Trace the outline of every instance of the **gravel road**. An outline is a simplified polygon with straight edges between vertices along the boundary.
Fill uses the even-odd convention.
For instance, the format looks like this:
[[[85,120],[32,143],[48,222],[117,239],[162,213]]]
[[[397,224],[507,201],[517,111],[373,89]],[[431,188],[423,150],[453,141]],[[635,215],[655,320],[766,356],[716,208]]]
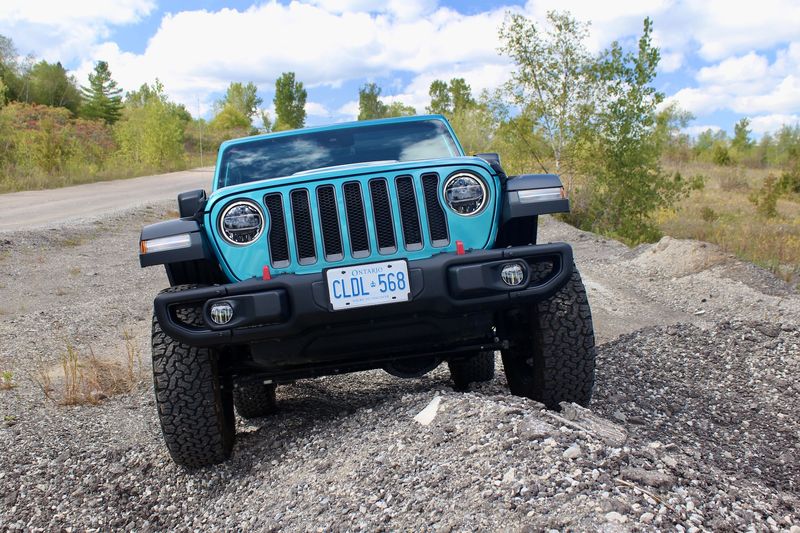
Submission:
[[[0,370],[12,371],[18,387],[0,392],[0,530],[123,529],[142,531],[214,529],[269,530],[545,530],[650,531],[754,530],[800,532],[800,383],[800,298],[790,287],[754,266],[739,262],[708,244],[669,239],[633,250],[552,220],[543,222],[544,240],[565,240],[575,245],[577,262],[587,283],[599,339],[596,395],[590,411],[568,406],[557,415],[542,409],[540,404],[508,395],[501,369],[493,382],[463,393],[453,392],[442,367],[421,379],[401,380],[379,371],[305,381],[278,388],[279,413],[263,419],[238,422],[238,440],[231,462],[191,474],[173,465],[164,449],[147,377],[135,391],[107,399],[98,406],[62,407],[46,400],[34,380],[38,369],[55,366],[68,346],[103,357],[122,357],[126,332],[147,360],[151,297],[167,282],[162,270],[137,268],[136,249],[140,225],[164,218],[173,205],[161,203],[49,229],[0,233]],[[412,418],[438,395],[441,404],[431,425],[419,426]]]
[[[0,232],[16,231],[21,229],[59,227],[65,222],[73,223],[113,214],[122,210],[146,205],[176,197],[180,192],[201,188],[208,188],[214,168],[212,166],[185,171],[125,179],[92,183],[55,189],[27,191],[0,195]]]

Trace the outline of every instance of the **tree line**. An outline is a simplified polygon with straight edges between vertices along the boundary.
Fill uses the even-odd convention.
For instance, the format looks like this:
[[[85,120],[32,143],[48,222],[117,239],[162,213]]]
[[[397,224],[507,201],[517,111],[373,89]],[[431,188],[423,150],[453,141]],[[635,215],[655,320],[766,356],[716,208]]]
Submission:
[[[636,46],[629,51],[616,42],[596,55],[587,51],[588,25],[567,13],[552,11],[541,24],[517,14],[508,14],[499,30],[501,52],[515,65],[510,80],[498,90],[475,95],[464,79],[434,80],[429,87],[430,104],[423,111],[447,116],[468,153],[497,151],[508,173],[551,172],[560,174],[572,200],[571,222],[582,228],[608,234],[634,244],[660,236],[653,216],[702,185],[702,180],[663,170],[665,162],[674,168],[695,161],[718,165],[776,166],[784,169],[781,178],[774,180],[775,195],[785,191],[800,192],[800,126],[786,126],[754,142],[747,117],[737,122],[732,138],[723,131],[706,131],[693,138],[682,132],[694,117],[674,105],[663,106],[664,95],[653,86],[661,53],[652,43],[653,21],[645,19]],[[273,118],[264,111],[254,82],[231,82],[222,98],[214,104],[212,120],[194,119],[184,106],[168,99],[159,80],[123,95],[105,62],[98,61],[84,88],[58,64],[19,58],[9,38],[0,38],[0,189],[27,188],[34,176],[104,175],[120,168],[133,172],[178,168],[196,162],[196,154],[213,154],[225,138],[305,127],[307,91],[294,72],[285,72],[275,81]],[[378,84],[366,83],[358,90],[358,120],[417,115],[418,109],[398,101],[386,101]]]

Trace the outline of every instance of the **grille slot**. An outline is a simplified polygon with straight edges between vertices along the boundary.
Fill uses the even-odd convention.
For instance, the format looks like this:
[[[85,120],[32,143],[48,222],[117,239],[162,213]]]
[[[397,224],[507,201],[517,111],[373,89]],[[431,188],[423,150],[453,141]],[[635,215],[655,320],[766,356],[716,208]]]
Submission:
[[[317,196],[324,252],[326,261],[338,261],[343,259],[343,251],[338,213],[337,208],[335,191],[333,185],[327,185],[317,188]]]
[[[445,213],[439,201],[438,190],[439,176],[436,174],[426,174],[421,177],[424,191],[425,202],[428,220],[428,227],[431,243],[435,247],[442,247],[449,244],[449,237]]]
[[[298,189],[291,192],[291,202],[295,235],[297,247],[298,261],[301,265],[308,265],[316,262],[316,255],[308,191],[304,189]]]
[[[402,176],[397,178],[395,182],[402,225],[403,237],[406,250],[412,251],[420,250],[423,246],[419,215],[413,181],[411,176]]]
[[[371,179],[369,183],[379,254],[390,254],[396,252],[397,248],[393,222],[391,206],[386,179]]]
[[[274,267],[281,268],[285,267],[289,265],[289,251],[282,197],[280,193],[274,193],[265,196],[264,202],[269,214],[269,230],[268,237],[271,262]]]
[[[350,182],[343,185],[348,230],[350,239],[352,256],[355,258],[362,258],[370,255],[370,249],[365,216],[364,206],[359,183],[355,182]]]

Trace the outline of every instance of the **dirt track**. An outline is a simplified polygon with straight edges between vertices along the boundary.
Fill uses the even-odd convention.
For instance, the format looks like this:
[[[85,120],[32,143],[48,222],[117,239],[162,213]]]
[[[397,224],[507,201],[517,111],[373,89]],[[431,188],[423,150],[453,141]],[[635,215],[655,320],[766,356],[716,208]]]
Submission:
[[[146,356],[152,296],[167,282],[161,270],[137,268],[136,241],[141,224],[163,217],[171,202],[58,228],[0,233],[0,370],[13,370],[18,388],[0,392],[0,447],[0,529],[123,528],[142,530],[185,529],[437,529],[446,530],[548,528],[609,531],[730,529],[785,530],[800,524],[797,467],[800,462],[800,390],[795,379],[800,371],[800,297],[766,272],[731,258],[707,244],[670,240],[634,250],[548,219],[542,226],[543,240],[565,240],[575,245],[577,262],[586,280],[600,343],[596,397],[590,414],[575,412],[560,421],[534,403],[509,396],[499,363],[496,381],[466,394],[452,392],[444,368],[418,380],[398,380],[379,371],[307,381],[279,389],[280,414],[238,425],[239,438],[232,461],[195,475],[172,465],[162,445],[149,383],[95,407],[60,407],[45,401],[33,380],[38,367],[56,364],[68,343],[101,356],[117,356],[123,352],[123,332],[129,332]],[[436,394],[442,397],[440,414],[426,429],[411,420]],[[583,429],[588,418],[628,434],[624,444]]]
[[[167,174],[93,183],[57,189],[26,191],[0,195],[0,233],[38,228],[57,227],[65,223],[73,223],[95,219],[98,217],[176,197],[180,192],[201,188],[209,189],[213,168],[209,167]]]

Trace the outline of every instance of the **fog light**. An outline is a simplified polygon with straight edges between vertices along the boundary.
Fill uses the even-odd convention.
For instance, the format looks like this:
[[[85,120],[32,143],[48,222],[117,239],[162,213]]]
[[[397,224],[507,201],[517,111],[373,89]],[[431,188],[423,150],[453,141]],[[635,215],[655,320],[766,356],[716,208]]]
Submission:
[[[510,264],[504,265],[501,271],[501,277],[504,282],[505,283],[510,286],[518,286],[524,281],[524,271],[522,266],[518,263],[512,263]]]
[[[220,303],[216,303],[211,306],[210,313],[212,321],[219,325],[223,325],[229,322],[233,316],[233,307],[227,302],[222,302]]]

